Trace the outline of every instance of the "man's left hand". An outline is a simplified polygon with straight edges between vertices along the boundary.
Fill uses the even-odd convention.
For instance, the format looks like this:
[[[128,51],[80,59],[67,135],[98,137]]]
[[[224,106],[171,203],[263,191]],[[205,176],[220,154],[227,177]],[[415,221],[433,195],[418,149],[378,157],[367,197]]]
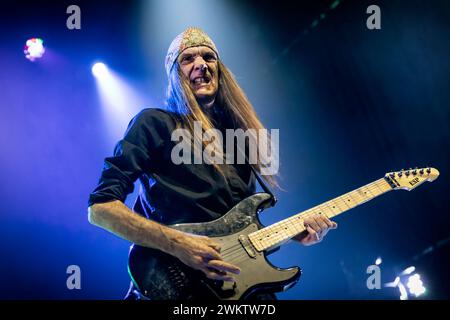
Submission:
[[[306,228],[307,233],[306,237],[303,233],[293,238],[293,240],[299,241],[302,245],[309,246],[321,242],[330,229],[337,229],[337,223],[333,222],[327,217],[323,215],[319,214],[312,214],[304,219],[304,225]]]

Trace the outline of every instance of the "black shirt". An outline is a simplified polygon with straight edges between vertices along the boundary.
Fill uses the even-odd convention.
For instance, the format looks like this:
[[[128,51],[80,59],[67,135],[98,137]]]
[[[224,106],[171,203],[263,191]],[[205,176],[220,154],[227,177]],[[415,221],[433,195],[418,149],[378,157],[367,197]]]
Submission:
[[[118,142],[114,150],[114,156],[105,158],[103,170],[98,185],[89,197],[89,205],[116,200],[124,202],[128,194],[133,191],[135,181],[139,179],[142,187],[133,209],[136,212],[151,219],[167,225],[178,223],[201,222],[210,221],[220,217],[240,201],[255,192],[255,177],[248,164],[223,165],[224,175],[220,174],[214,166],[206,163],[198,164],[174,164],[171,159],[171,150],[179,141],[171,141],[171,135],[176,126],[176,114],[160,109],[150,108],[142,111],[132,119],[122,140]],[[230,128],[230,122],[217,117],[212,117],[214,123],[220,129]]]

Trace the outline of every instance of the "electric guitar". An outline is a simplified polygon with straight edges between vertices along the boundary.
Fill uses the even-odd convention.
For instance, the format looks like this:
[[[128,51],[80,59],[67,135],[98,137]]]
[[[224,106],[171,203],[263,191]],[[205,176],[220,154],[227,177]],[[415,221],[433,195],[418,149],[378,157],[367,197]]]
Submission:
[[[232,300],[242,299],[255,292],[279,292],[291,288],[300,279],[301,271],[298,267],[282,269],[274,267],[265,257],[293,237],[302,233],[307,234],[303,222],[305,217],[314,213],[326,215],[329,219],[392,190],[412,190],[426,181],[434,181],[439,175],[438,169],[430,168],[422,168],[387,173],[384,177],[371,183],[300,213],[266,227],[262,226],[258,218],[260,212],[271,205],[271,196],[266,193],[257,193],[243,200],[220,218],[206,223],[177,224],[169,226],[184,232],[208,236],[221,244],[221,255],[223,260],[238,266],[241,270],[240,275],[234,275],[235,283],[208,279],[201,271],[192,269],[176,258],[161,251],[132,244],[129,254],[128,270],[134,284],[143,295],[153,300],[184,300],[209,299]]]

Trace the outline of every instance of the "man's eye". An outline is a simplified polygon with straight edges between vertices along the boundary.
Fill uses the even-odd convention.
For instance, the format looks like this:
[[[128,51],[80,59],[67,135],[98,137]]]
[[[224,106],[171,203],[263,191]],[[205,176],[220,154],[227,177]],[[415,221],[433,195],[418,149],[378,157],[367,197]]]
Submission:
[[[192,56],[185,56],[183,57],[182,57],[181,61],[182,63],[186,63],[192,61],[193,57],[192,59]]]
[[[211,54],[206,54],[208,55],[205,55],[204,59],[207,61],[215,61],[216,59],[216,57],[215,56]]]

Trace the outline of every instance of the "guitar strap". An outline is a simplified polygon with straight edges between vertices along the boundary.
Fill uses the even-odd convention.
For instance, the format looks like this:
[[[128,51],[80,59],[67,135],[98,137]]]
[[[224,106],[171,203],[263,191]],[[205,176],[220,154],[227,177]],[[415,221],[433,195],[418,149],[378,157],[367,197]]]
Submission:
[[[271,201],[271,205],[272,207],[276,204],[277,200],[276,196],[273,193],[269,187],[264,181],[260,174],[253,165],[249,163],[247,156],[246,154],[245,156],[245,160],[248,165],[249,165],[255,176],[260,185],[264,191],[270,195],[272,199]]]

